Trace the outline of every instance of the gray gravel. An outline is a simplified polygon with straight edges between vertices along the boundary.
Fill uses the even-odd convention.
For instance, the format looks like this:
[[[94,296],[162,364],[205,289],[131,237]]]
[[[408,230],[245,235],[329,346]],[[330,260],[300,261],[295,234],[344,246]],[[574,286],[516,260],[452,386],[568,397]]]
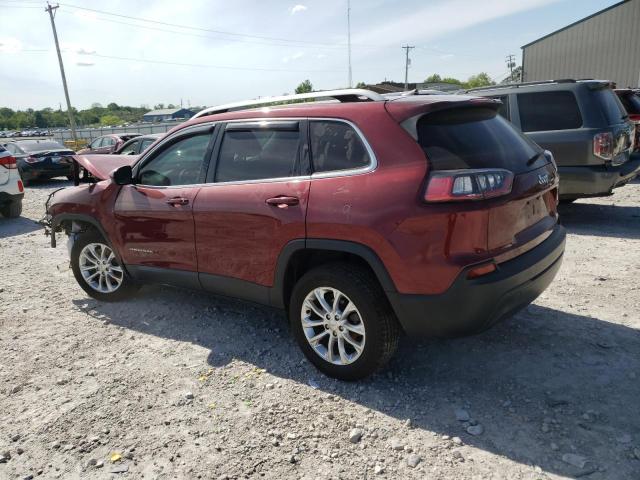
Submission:
[[[280,312],[196,292],[162,287],[146,287],[130,302],[109,304],[93,301],[77,286],[69,270],[64,242],[54,251],[33,221],[41,216],[45,195],[65,182],[53,181],[27,189],[23,218],[0,222],[0,479],[37,478],[249,478],[528,479],[554,478],[638,479],[640,472],[640,183],[628,185],[609,198],[584,200],[560,209],[569,234],[563,269],[550,289],[518,316],[477,337],[453,340],[404,340],[388,369],[361,383],[342,383],[322,376],[305,360],[292,339]],[[481,436],[467,433],[475,426],[483,429]]]

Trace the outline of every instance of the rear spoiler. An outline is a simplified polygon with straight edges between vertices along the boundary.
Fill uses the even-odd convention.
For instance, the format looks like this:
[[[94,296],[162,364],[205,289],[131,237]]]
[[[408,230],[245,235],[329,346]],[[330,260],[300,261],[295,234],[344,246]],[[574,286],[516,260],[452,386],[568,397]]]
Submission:
[[[417,122],[423,115],[449,109],[472,108],[476,108],[480,107],[493,109],[497,111],[502,104],[500,100],[487,97],[460,97],[460,100],[452,101],[448,99],[439,102],[421,103],[416,102],[411,108],[401,108],[397,106],[401,104],[393,101],[386,102],[385,107],[387,111],[416,141],[418,140],[417,127]]]

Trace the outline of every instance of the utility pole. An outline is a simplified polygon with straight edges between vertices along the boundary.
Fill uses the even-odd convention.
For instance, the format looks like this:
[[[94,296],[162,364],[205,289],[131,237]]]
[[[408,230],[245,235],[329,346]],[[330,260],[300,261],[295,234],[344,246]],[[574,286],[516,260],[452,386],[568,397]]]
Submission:
[[[514,81],[513,74],[513,69],[515,66],[515,57],[513,54],[509,54],[506,58],[507,65],[510,70],[510,79],[512,83]]]
[[[350,17],[350,11],[351,9],[350,4],[350,0],[347,0],[347,13],[348,35],[348,84],[349,88],[352,88],[352,74],[351,53],[351,40]]]
[[[410,50],[415,48],[415,46],[412,46],[406,45],[402,47],[406,51],[405,68],[405,83],[404,88],[406,92],[408,89],[408,70],[410,63],[409,52]]]
[[[65,73],[58,40],[54,19],[55,15],[55,11],[60,5],[53,6],[47,3],[47,8],[44,10],[49,13],[53,34],[58,57],[61,74],[65,96],[72,135],[74,141],[77,147],[77,141],[76,126],[73,113],[69,96]]]

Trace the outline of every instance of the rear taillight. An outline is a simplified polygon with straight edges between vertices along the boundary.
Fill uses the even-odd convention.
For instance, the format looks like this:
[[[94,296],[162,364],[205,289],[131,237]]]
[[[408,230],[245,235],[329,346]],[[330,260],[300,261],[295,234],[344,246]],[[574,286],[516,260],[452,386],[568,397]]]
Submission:
[[[0,166],[1,166],[8,169],[16,169],[17,165],[15,157],[11,156],[6,156],[1,158],[0,159]]]
[[[429,202],[445,202],[489,199],[509,194],[511,192],[514,176],[512,172],[502,169],[471,169],[467,170],[449,170],[435,171],[430,175],[423,200]]]
[[[21,179],[19,179],[17,185],[18,183],[18,189],[21,194],[24,190],[24,185]]]
[[[593,151],[594,155],[605,160],[610,160],[613,158],[614,148],[614,140],[612,132],[604,132],[604,133],[595,134],[593,142]]]
[[[40,158],[32,156],[29,156],[24,158],[25,161],[30,164],[40,162],[44,160],[44,158]]]

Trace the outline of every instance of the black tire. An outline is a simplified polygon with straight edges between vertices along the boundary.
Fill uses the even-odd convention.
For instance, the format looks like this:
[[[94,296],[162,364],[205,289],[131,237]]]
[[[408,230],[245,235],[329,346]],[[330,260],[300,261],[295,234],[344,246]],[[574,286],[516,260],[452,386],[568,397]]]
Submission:
[[[112,250],[111,246],[99,232],[93,229],[90,229],[83,232],[79,233],[73,244],[71,251],[71,265],[74,276],[82,289],[90,296],[101,301],[112,302],[124,300],[134,295],[140,287],[127,275],[123,268],[122,282],[118,288],[112,292],[101,292],[95,289],[86,281],[82,275],[80,267],[80,255],[83,249],[89,244],[96,243],[104,245]]]
[[[374,276],[361,266],[335,263],[313,269],[301,277],[294,287],[289,304],[289,318],[292,331],[300,347],[308,360],[326,375],[342,380],[351,381],[365,378],[383,367],[393,355],[397,347],[400,331],[399,325],[384,292]],[[356,307],[365,330],[366,338],[362,352],[352,363],[337,365],[327,360],[314,350],[308,341],[301,321],[303,304],[307,295],[320,286],[334,288],[345,294]],[[321,333],[324,327],[317,327]]]
[[[75,179],[74,175],[68,175],[66,176],[67,180],[72,181],[74,181],[74,177]]]
[[[15,200],[5,204],[0,208],[0,212],[4,217],[9,218],[16,218],[20,216],[22,212],[22,200]]]

